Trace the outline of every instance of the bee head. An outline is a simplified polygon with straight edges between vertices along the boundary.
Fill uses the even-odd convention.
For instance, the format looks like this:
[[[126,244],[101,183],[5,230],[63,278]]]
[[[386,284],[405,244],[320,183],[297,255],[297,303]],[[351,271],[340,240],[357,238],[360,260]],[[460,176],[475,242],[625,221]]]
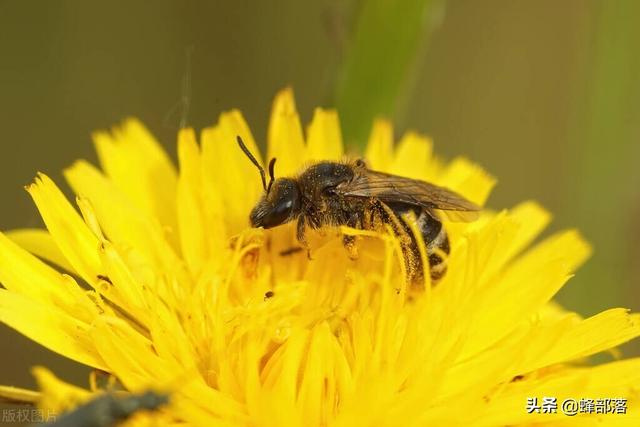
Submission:
[[[250,213],[250,220],[252,227],[263,227],[267,229],[286,223],[296,217],[300,209],[300,194],[298,186],[295,180],[288,178],[280,178],[276,180],[274,177],[274,167],[276,159],[274,157],[269,163],[269,170],[270,180],[267,186],[266,179],[264,170],[245,146],[240,136],[237,136],[237,141],[240,147],[247,156],[258,169],[261,176],[264,193],[262,197]]]
[[[252,227],[258,227],[271,228],[288,222],[296,217],[300,208],[300,196],[298,186],[294,179],[286,178],[281,178],[270,182],[263,196],[253,209],[250,215],[250,219]]]

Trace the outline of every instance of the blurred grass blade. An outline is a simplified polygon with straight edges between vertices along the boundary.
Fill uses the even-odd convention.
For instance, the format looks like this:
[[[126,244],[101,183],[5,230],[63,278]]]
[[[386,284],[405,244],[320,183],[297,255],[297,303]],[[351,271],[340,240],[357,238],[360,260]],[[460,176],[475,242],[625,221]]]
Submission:
[[[426,40],[429,24],[432,20],[434,10],[443,3],[438,0],[361,0],[338,84],[335,99],[343,126],[346,144],[363,148],[373,117],[380,115],[392,117],[397,111],[399,97],[408,86],[408,81],[422,46]]]
[[[623,300],[621,293],[629,290],[633,274],[630,270],[632,265],[629,231],[634,222],[632,201],[640,175],[637,171],[640,110],[640,27],[640,1],[632,0],[594,2],[594,14],[595,32],[590,49],[577,77],[581,83],[575,106],[576,116],[573,126],[572,151],[578,155],[572,174],[573,198],[565,210],[573,212],[596,248],[597,256],[589,263],[580,277],[588,287],[567,288],[565,301],[580,300],[590,312]],[[608,289],[609,293],[602,293],[603,286]],[[593,298],[597,290],[599,297]]]

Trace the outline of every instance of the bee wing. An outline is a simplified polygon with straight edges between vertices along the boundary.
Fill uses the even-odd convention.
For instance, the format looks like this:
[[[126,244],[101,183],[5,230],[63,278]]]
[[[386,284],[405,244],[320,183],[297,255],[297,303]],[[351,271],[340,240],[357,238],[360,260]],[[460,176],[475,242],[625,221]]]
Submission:
[[[366,170],[361,173],[355,175],[354,179],[341,185],[336,189],[344,196],[351,197],[374,198],[386,203],[404,203],[429,209],[435,209],[441,211],[450,221],[474,221],[479,215],[480,207],[469,201],[453,191],[427,182],[370,170]]]

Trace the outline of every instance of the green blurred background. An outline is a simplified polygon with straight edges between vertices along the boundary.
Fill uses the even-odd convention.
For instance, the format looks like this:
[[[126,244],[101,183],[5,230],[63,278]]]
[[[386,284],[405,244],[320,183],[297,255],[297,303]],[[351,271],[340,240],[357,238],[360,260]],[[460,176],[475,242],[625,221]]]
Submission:
[[[615,305],[640,310],[640,292],[638,285],[640,246],[640,61],[640,1],[533,0],[461,0],[261,1],[207,2],[174,0],[150,2],[0,1],[0,152],[1,228],[32,227],[42,223],[23,187],[41,169],[62,183],[60,171],[78,157],[96,160],[89,136],[92,130],[108,127],[129,115],[139,116],[174,155],[175,135],[184,111],[183,82],[190,52],[190,87],[187,122],[198,129],[214,122],[221,110],[240,107],[259,141],[264,141],[271,102],[276,91],[289,84],[294,88],[300,113],[306,124],[315,106],[339,106],[346,141],[356,145],[366,137],[373,115],[384,114],[395,120],[397,136],[410,128],[433,136],[438,154],[449,157],[464,153],[500,179],[488,205],[499,209],[529,198],[539,200],[556,215],[550,231],[577,226],[595,246],[595,255],[561,293],[560,302],[586,316]],[[86,385],[86,370],[43,349],[0,324],[0,383],[33,387],[29,366],[46,363],[67,380]],[[633,345],[623,348],[625,354],[640,353]]]

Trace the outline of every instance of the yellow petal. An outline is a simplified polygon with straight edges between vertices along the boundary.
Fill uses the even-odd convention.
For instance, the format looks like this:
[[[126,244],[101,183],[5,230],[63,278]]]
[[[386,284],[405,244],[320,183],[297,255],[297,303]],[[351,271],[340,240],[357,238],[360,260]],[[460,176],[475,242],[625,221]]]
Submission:
[[[408,132],[403,137],[398,144],[390,171],[390,173],[430,182],[434,181],[436,175],[432,161],[432,140],[412,132]]]
[[[107,365],[94,348],[88,333],[91,326],[74,318],[49,304],[41,303],[21,296],[15,293],[0,289],[0,321],[50,350],[83,364],[105,370]]]
[[[175,232],[176,228],[175,195],[177,180],[175,168],[165,151],[147,129],[137,119],[129,118],[120,127],[116,127],[111,135],[105,132],[95,133],[94,140],[101,164],[106,173],[118,188],[127,195],[130,200],[146,214],[158,219],[162,225]],[[174,243],[178,243],[174,235],[168,239]]]
[[[34,183],[28,186],[27,190],[34,200],[51,235],[69,263],[78,274],[90,284],[95,283],[97,277],[101,271],[101,265],[97,251],[99,243],[97,238],[86,225],[55,184],[45,174],[39,174]]]
[[[204,213],[201,196],[202,192],[202,178],[200,165],[201,157],[193,129],[184,129],[179,132],[178,143],[178,155],[180,166],[180,175],[178,181],[177,194],[178,224],[182,253],[193,275],[197,275],[201,269],[207,257],[208,249],[205,236],[210,232],[205,226]]]
[[[229,185],[223,193],[232,194],[236,191],[243,195],[241,204],[242,212],[237,216],[245,221],[241,224],[246,227],[249,210],[262,193],[259,174],[255,167],[240,149],[235,141],[237,135],[246,137],[245,144],[259,159],[260,152],[241,113],[237,110],[233,110],[220,116],[218,127],[220,133],[218,147],[220,159],[225,159],[225,162],[219,162],[215,166],[226,180]],[[229,169],[235,168],[235,173]],[[233,195],[238,199],[237,194]]]
[[[532,243],[535,238],[540,234],[549,223],[551,219],[550,213],[537,203],[532,201],[521,203],[510,210],[510,216],[518,225],[518,231],[513,240],[510,248],[505,248],[505,252],[504,256],[507,260],[518,254]]]
[[[37,229],[18,229],[6,231],[6,236],[14,242],[31,253],[36,255],[41,258],[56,265],[69,272],[74,272],[73,268],[69,263],[62,253],[51,235],[47,230]]]
[[[45,264],[8,239],[4,234],[0,233],[0,281],[6,289],[42,304],[51,304],[85,322],[90,322],[97,312],[95,306],[85,293],[70,276],[61,274]]]
[[[269,124],[268,133],[268,148],[267,152],[269,158],[277,157],[276,170],[276,176],[286,177],[295,175],[301,168],[305,159],[305,149],[303,133],[299,117],[296,108],[292,88],[287,88],[278,93],[273,103],[272,112]]]
[[[463,158],[455,158],[447,167],[439,178],[437,183],[457,192],[466,198],[479,206],[483,206],[496,183],[496,179],[488,174],[480,167]]]
[[[73,385],[64,382],[59,379],[45,367],[37,366],[31,370],[42,392],[42,398],[39,402],[40,408],[49,410],[58,415],[90,399],[92,395],[89,391]]]
[[[475,286],[482,286],[485,280],[489,279],[506,264],[523,251],[540,233],[546,226],[550,219],[550,214],[536,202],[524,202],[507,212],[505,211],[492,217],[486,217],[474,223],[469,224],[457,223],[447,223],[446,228],[454,243],[459,236],[464,235],[479,249],[474,254],[473,266],[481,267],[474,278]],[[455,266],[452,270],[464,270],[465,266]]]
[[[218,253],[226,244],[225,239],[231,234],[227,230],[227,226],[233,228],[237,227],[236,222],[224,214],[225,198],[224,196],[225,192],[220,189],[225,187],[221,171],[218,170],[217,153],[217,144],[216,140],[219,133],[216,128],[204,128],[201,133],[200,172],[202,176],[202,191],[203,217],[205,228],[208,232],[208,236],[204,236],[208,244],[210,253]],[[236,205],[228,205],[229,209],[237,209]],[[245,138],[245,144],[249,143]]]
[[[306,159],[311,161],[328,160],[338,161],[342,159],[344,153],[339,121],[336,110],[327,110],[316,108],[313,118],[307,132],[307,150]]]
[[[640,382],[640,357],[589,368],[563,369],[549,375],[528,381],[519,381],[510,383],[494,396],[487,396],[489,403],[484,410],[475,414],[469,421],[474,425],[484,426],[501,425],[509,425],[539,422],[565,421],[568,417],[562,413],[560,406],[565,399],[574,399],[589,398],[593,399],[614,398],[623,398],[628,399],[629,414],[623,415],[610,414],[600,415],[579,414],[574,418],[581,421],[576,425],[591,425],[589,420],[598,421],[597,425],[607,424],[635,426],[640,420],[638,406],[640,396],[636,385]],[[544,395],[558,398],[558,414],[528,414],[526,409],[527,398],[536,397],[540,403]]]
[[[227,237],[238,233],[248,225],[249,212],[263,191],[259,172],[238,146],[236,136],[241,136],[246,146],[256,159],[260,159],[259,152],[252,136],[243,118],[237,110],[221,114],[219,121],[216,127],[204,129],[202,133],[202,154],[205,206],[208,223],[211,227],[219,228],[220,220],[224,221]],[[226,241],[217,238],[218,242],[226,245]]]
[[[128,389],[139,389],[147,386],[149,382],[148,378],[154,378],[159,382],[169,381],[173,375],[177,375],[180,371],[174,370],[175,374],[171,374],[171,367],[178,368],[156,356],[152,351],[151,342],[128,324],[120,319],[103,317],[97,320],[94,327],[91,331],[91,338],[99,355],[109,364],[107,370],[115,375]]]
[[[570,321],[566,331],[560,339],[532,361],[539,366],[544,366],[585,357],[615,347],[640,335],[640,318],[638,314],[630,315],[626,309],[617,308],[607,310],[577,323]],[[546,328],[557,328],[552,321]],[[541,327],[537,334],[545,335],[545,331]],[[533,334],[531,340],[536,339]]]
[[[456,364],[448,373],[446,386],[441,389],[439,393],[442,399],[453,398],[453,394],[463,392],[484,383],[491,384],[510,380],[517,375],[526,374],[553,365],[563,363],[601,352],[626,342],[640,334],[640,322],[637,315],[629,315],[624,309],[611,309],[583,321],[576,321],[575,316],[570,314],[563,317],[534,322],[530,325],[525,324],[515,333],[503,340],[497,345],[480,354]]]
[[[155,267],[159,270],[163,266],[168,266],[175,263],[176,256],[171,245],[167,244],[166,236],[160,224],[152,217],[143,214],[134,204],[94,167],[85,161],[77,161],[74,165],[64,171],[65,176],[70,185],[75,192],[88,200],[92,209],[101,228],[109,239],[117,244],[131,248],[151,267]],[[95,252],[99,247],[96,242]]]
[[[469,337],[465,347],[468,354],[472,354],[479,349],[487,347],[501,338],[523,319],[528,318],[552,298],[573,272],[589,255],[590,247],[576,232],[568,231],[551,237],[528,252],[514,262],[499,280],[495,280],[493,285],[484,287],[481,295],[477,295],[475,301],[470,302],[469,310],[478,314],[476,319],[470,326]]]
[[[365,153],[365,157],[368,162],[368,167],[374,170],[389,172],[393,156],[393,128],[389,121],[377,118],[374,122]]]
[[[545,305],[536,313],[535,317],[542,320],[551,319],[557,319],[565,317],[567,314],[571,313],[568,309],[564,307],[555,301],[551,301]],[[576,321],[582,320],[582,317],[576,313],[574,313]]]
[[[34,404],[41,398],[41,393],[34,391],[11,386],[6,386],[0,385],[0,398],[6,400],[13,402],[20,403],[27,403]]]
[[[100,289],[101,295],[117,305],[121,309],[125,311],[127,316],[132,316],[139,324],[146,325],[149,323],[149,308],[146,300],[143,294],[146,287],[151,288],[156,293],[164,296],[162,291],[154,281],[145,281],[140,277],[136,277],[115,248],[110,242],[106,241],[101,244],[100,253],[104,269],[104,276],[108,278],[107,286],[103,289]]]

